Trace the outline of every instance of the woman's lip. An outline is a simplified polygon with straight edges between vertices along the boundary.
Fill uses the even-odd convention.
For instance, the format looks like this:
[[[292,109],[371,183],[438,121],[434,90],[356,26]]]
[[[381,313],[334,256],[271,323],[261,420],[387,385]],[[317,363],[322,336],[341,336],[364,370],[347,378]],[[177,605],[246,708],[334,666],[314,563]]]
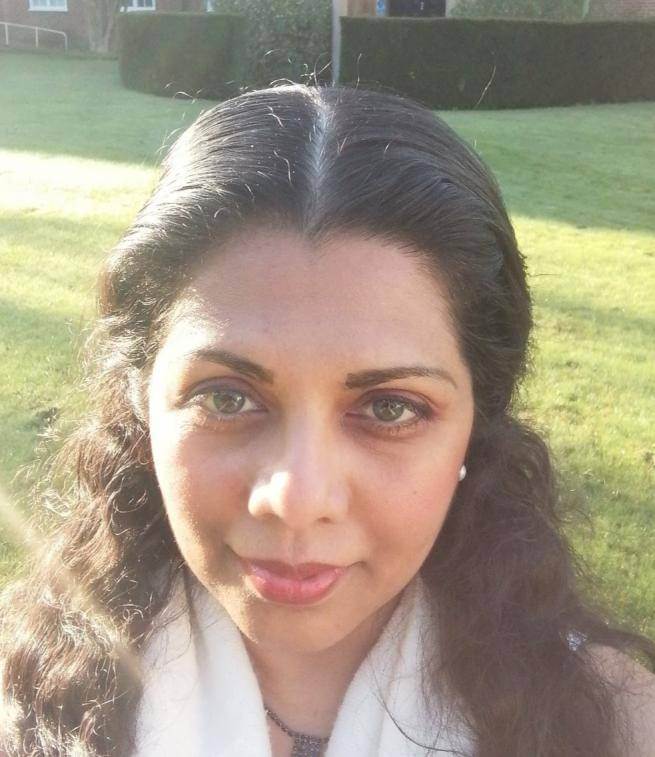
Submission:
[[[293,565],[279,561],[271,560],[262,560],[247,558],[240,558],[248,563],[283,577],[298,579],[303,579],[314,576],[326,570],[334,570],[340,567],[336,565],[314,562],[310,562]]]
[[[266,599],[287,604],[300,605],[310,604],[318,601],[328,594],[348,568],[344,567],[324,566],[315,574],[302,578],[280,574],[265,566],[262,561],[253,562],[240,557],[240,562],[250,582],[258,593]],[[267,562],[267,567],[272,564]]]

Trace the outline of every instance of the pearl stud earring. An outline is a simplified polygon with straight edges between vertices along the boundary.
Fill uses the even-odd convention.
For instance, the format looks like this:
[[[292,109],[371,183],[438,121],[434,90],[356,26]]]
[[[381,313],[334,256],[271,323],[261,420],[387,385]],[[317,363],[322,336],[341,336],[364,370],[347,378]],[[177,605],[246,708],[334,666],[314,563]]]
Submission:
[[[465,465],[462,465],[459,472],[459,476],[458,477],[460,482],[464,480],[465,476],[466,476],[467,470]]]

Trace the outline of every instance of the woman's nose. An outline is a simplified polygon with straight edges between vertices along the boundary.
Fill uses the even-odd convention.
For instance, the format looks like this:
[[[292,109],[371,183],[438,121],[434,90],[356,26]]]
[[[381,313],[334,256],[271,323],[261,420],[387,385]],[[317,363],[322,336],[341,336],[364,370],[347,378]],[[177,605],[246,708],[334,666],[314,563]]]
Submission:
[[[337,446],[336,441],[330,434],[324,422],[309,423],[305,421],[288,426],[273,461],[262,465],[262,470],[251,491],[248,506],[250,513],[255,517],[277,516],[290,530],[301,531],[319,521],[339,521],[345,517],[348,507],[348,493],[343,456]]]

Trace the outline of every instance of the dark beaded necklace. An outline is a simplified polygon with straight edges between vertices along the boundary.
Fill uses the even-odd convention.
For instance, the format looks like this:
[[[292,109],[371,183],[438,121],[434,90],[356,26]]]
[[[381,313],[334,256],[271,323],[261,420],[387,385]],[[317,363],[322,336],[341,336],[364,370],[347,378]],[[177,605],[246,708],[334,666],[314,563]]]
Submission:
[[[327,745],[329,738],[325,737],[321,738],[301,733],[293,730],[286,726],[280,718],[264,704],[265,712],[281,730],[293,739],[292,753],[291,757],[322,757],[324,749]]]

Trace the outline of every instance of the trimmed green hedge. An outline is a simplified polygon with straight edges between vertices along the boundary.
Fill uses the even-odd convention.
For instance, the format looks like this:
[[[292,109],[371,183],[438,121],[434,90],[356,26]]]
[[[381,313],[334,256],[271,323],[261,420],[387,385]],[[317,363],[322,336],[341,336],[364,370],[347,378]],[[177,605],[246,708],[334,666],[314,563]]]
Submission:
[[[412,97],[433,108],[516,108],[655,99],[655,21],[568,22],[474,19],[344,18],[342,22],[340,82],[365,86],[374,85]]]
[[[316,80],[322,83],[331,81],[331,70],[332,0],[230,0],[212,0],[214,11],[221,13],[238,13],[246,17],[248,24],[245,54],[248,88],[266,87],[278,79],[286,78],[295,82],[312,83]]]
[[[196,13],[157,13],[149,14],[125,13],[118,17],[120,75],[124,86],[144,92],[172,96],[183,92],[186,96],[216,99],[224,99],[238,94],[243,80],[243,51],[245,44],[245,19],[239,15]]]

